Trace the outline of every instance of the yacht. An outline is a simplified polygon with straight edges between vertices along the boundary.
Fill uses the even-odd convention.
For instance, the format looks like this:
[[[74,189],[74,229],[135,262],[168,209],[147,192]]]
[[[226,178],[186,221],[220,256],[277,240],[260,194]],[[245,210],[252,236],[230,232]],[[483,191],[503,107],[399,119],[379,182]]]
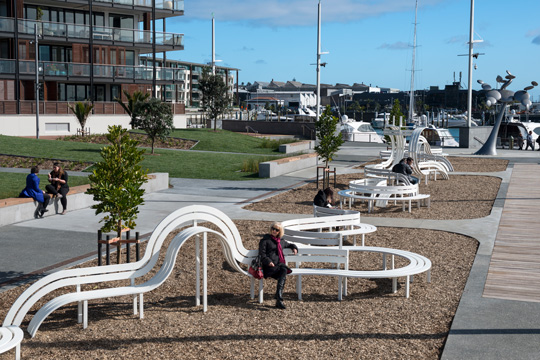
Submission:
[[[439,128],[431,124],[422,131],[422,137],[423,135],[431,146],[455,147],[459,147],[459,144],[447,128]]]
[[[348,119],[347,115],[343,115],[341,118],[341,132],[344,140],[347,141],[361,142],[380,143],[384,143],[383,139],[373,128],[370,123],[361,121],[356,121]]]
[[[373,128],[378,129],[382,129],[386,127],[389,123],[390,114],[385,112],[386,113],[377,113],[375,118],[373,119],[371,123]]]

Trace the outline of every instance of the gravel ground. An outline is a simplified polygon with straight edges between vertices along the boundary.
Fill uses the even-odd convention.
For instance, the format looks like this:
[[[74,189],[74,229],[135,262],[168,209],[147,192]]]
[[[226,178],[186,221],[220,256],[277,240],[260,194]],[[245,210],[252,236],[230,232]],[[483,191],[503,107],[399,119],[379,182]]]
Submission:
[[[125,297],[92,301],[89,305],[89,326],[85,331],[76,320],[76,304],[66,306],[56,311],[45,320],[33,340],[26,335],[22,345],[22,357],[29,359],[126,359],[137,358],[182,359],[217,358],[223,359],[278,358],[305,359],[321,358],[410,359],[438,359],[441,352],[477,250],[478,242],[468,237],[441,231],[379,227],[377,232],[366,237],[367,245],[395,248],[416,252],[429,258],[433,263],[431,283],[427,283],[424,275],[415,276],[409,300],[404,297],[404,280],[400,279],[397,293],[391,294],[391,281],[384,279],[349,279],[349,292],[342,302],[337,302],[337,285],[335,279],[324,277],[303,277],[303,302],[296,299],[293,279],[288,280],[285,291],[286,311],[274,309],[275,280],[265,280],[265,301],[262,305],[249,298],[249,280],[243,275],[232,271],[225,262],[219,243],[215,238],[209,237],[209,311],[203,315],[201,307],[194,307],[195,279],[193,242],[188,242],[179,253],[175,270],[163,285],[145,296],[145,317],[142,321],[132,314],[131,298]],[[468,195],[475,196],[474,204],[468,201],[471,217],[485,216],[474,211],[485,211],[483,202],[493,202],[500,183],[488,181],[489,177],[454,176],[448,181],[430,182],[430,186],[441,183],[441,187],[433,188],[432,196],[439,196],[440,209],[432,202],[432,211],[442,216],[456,210],[453,205],[468,200],[446,201],[444,196],[456,197],[437,193],[449,188],[456,177],[454,192],[477,183],[483,184]],[[256,248],[260,237],[267,232],[269,223],[257,221],[236,221],[246,249]],[[380,256],[352,253],[351,269],[380,269]],[[16,298],[27,286],[0,293],[0,319],[4,316]],[[310,198],[296,202],[297,213],[310,204],[314,193],[310,190]],[[66,290],[59,290],[32,308],[31,315],[47,301]],[[13,353],[1,354],[0,359],[12,359]],[[82,290],[95,289],[96,285],[86,285]],[[98,261],[92,261],[81,266],[94,266]],[[28,315],[21,327],[25,328],[30,319]],[[389,216],[402,215],[400,209]],[[292,189],[288,197],[297,198]],[[398,261],[397,266],[405,265]]]
[[[414,207],[411,213],[402,210],[401,202],[396,205],[390,204],[383,208],[375,207],[373,213],[367,214],[367,202],[355,202],[352,208],[361,211],[362,216],[397,217],[402,218],[448,220],[467,219],[484,217],[489,215],[500,185],[501,179],[496,177],[473,175],[451,175],[448,180],[429,181],[427,186],[423,181],[420,185],[420,194],[431,194],[431,208],[424,207],[420,208]],[[252,204],[245,206],[246,209],[255,211],[288,213],[311,214],[313,198],[317,192],[317,184],[313,182],[305,185]],[[492,172],[506,169],[507,161],[495,159],[460,158],[456,157],[450,159],[457,171],[468,172]],[[347,189],[349,181],[364,178],[362,173],[337,175],[335,190]]]

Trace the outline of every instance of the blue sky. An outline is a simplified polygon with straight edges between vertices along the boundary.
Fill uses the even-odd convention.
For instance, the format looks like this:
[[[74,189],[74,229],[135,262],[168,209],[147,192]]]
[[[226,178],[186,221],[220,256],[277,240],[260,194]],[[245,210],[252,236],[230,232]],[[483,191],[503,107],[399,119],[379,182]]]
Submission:
[[[185,15],[167,21],[167,32],[184,33],[185,50],[169,53],[167,57],[186,61],[205,63],[211,61],[211,17],[213,12],[216,22],[216,58],[222,60],[221,65],[238,68],[240,82],[296,80],[305,83],[316,84],[315,66],[309,65],[316,62],[317,0],[185,0]],[[322,61],[329,63],[321,72],[321,83],[356,83],[409,90],[414,26],[414,0],[322,0],[321,48],[330,54],[322,56]],[[497,0],[475,0],[475,40],[484,39],[483,43],[475,44],[475,52],[486,53],[474,61],[479,69],[473,71],[473,89],[481,89],[476,80],[480,79],[494,86],[496,76],[508,70],[517,76],[509,88],[515,91],[529,85],[532,80],[540,82],[540,0],[523,0],[516,2]],[[415,89],[424,89],[433,86],[443,87],[458,79],[461,71],[463,87],[467,87],[468,65],[467,56],[457,56],[468,53],[470,10],[470,0],[419,0],[415,84]],[[530,91],[534,101],[540,101],[540,87]]]

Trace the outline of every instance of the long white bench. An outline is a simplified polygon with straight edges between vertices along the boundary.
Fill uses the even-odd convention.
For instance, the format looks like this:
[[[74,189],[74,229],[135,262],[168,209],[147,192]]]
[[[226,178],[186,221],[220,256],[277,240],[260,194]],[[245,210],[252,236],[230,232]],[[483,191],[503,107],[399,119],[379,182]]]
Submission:
[[[34,219],[36,215],[38,203],[30,198],[8,198],[0,200],[0,227],[20,222]],[[81,185],[72,187],[67,195],[69,211],[77,210],[87,208],[94,204],[93,195],[85,194],[90,185]],[[146,193],[168,189],[169,183],[168,173],[154,173],[149,175],[148,181],[142,187]],[[59,206],[59,198],[52,199],[48,207],[49,211],[44,216],[50,216],[55,214],[61,212],[61,206]]]
[[[341,248],[353,252],[365,252],[382,254],[382,265],[380,270],[363,270],[361,271],[352,269],[344,270],[325,269],[320,275],[337,276],[342,276],[344,279],[343,295],[347,295],[347,283],[346,278],[352,277],[369,279],[376,278],[388,278],[393,280],[392,292],[397,292],[397,279],[401,277],[406,277],[405,287],[406,291],[405,297],[409,299],[411,277],[417,274],[427,272],[427,281],[431,282],[431,261],[427,258],[418,254],[402,250],[378,247],[356,246],[344,246]],[[331,238],[331,233],[325,232],[320,233],[309,231],[292,231],[284,226],[285,230],[285,234],[283,238],[300,246],[319,245],[324,241],[329,245],[335,245],[336,236],[334,239],[334,244],[330,243]],[[395,256],[403,258],[408,262],[405,266],[398,268],[395,267]],[[388,266],[387,259],[390,255],[390,267]],[[297,284],[297,289],[302,286]]]
[[[302,301],[302,276],[306,275],[329,276],[336,276],[338,280],[338,300],[341,301],[344,293],[344,286],[342,272],[348,270],[348,257],[349,251],[345,249],[321,247],[302,247],[301,244],[298,248],[298,252],[295,256],[289,249],[284,249],[285,260],[287,264],[292,263],[296,264],[289,276],[297,276],[296,289],[298,299]],[[330,264],[334,268],[322,267],[312,268],[300,267],[306,263]],[[263,279],[259,279],[259,290],[258,299],[259,303],[263,303]],[[254,281],[252,277],[252,288]]]
[[[251,298],[254,298],[254,280],[245,269],[258,254],[258,250],[248,250],[244,248],[239,232],[232,220],[219,210],[208,206],[194,205],[179,209],[169,215],[157,225],[147,243],[147,247],[143,257],[139,262],[105,266],[62,270],[38,280],[22,293],[9,310],[4,320],[3,327],[20,326],[28,313],[36,303],[55,290],[62,288],[71,292],[53,298],[40,308],[31,319],[27,330],[33,338],[39,327],[49,314],[62,306],[72,303],[78,303],[78,322],[83,324],[83,328],[87,328],[88,318],[88,301],[119,296],[133,296],[133,312],[143,318],[143,294],[160,286],[168,277],[174,269],[176,257],[185,242],[195,238],[196,260],[195,269],[196,273],[195,300],[196,306],[200,305],[201,297],[201,277],[202,279],[202,293],[203,311],[207,311],[207,234],[215,234],[221,242],[226,261],[235,270],[251,278]],[[149,280],[140,279],[153,270],[158,260],[161,251],[165,250],[163,243],[169,234],[175,229],[184,227],[182,231],[176,235],[166,249],[166,253],[161,267]],[[315,251],[314,256],[335,256],[334,263],[346,264],[346,252],[339,249],[323,249],[323,253]],[[87,284],[102,284],[115,282],[121,280],[129,280],[129,285],[91,290],[82,290],[81,286]],[[295,275],[317,275],[340,276],[336,269],[329,269],[334,272],[307,270],[296,270]],[[202,222],[214,225],[218,230],[213,230],[199,225]],[[304,249],[300,255],[311,256],[308,249]],[[341,271],[347,271],[345,266]],[[262,297],[262,287],[259,291]]]
[[[0,354],[8,351],[15,348],[15,359],[18,360],[20,359],[20,344],[23,340],[24,336],[23,330],[16,326],[6,326],[4,327],[0,327]]]
[[[377,231],[376,227],[372,225],[360,222],[360,214],[358,213],[311,218],[294,219],[283,221],[282,224],[284,230],[284,234],[283,238],[288,241],[313,245],[336,246],[343,247],[343,240],[349,236],[354,236],[353,244],[356,245],[356,235],[361,235],[362,239],[362,247],[365,243],[365,235]],[[305,242],[301,239],[306,238]]]
[[[364,169],[364,176],[372,178],[381,178],[386,179],[389,185],[396,185],[400,184],[405,185],[412,185],[408,177],[401,173],[394,172],[390,169],[383,169],[366,166]]]
[[[405,204],[408,203],[408,209],[410,213],[412,201],[418,201],[418,208],[423,204],[430,207],[430,194],[419,194],[419,189],[418,184],[410,185],[405,185],[387,186],[386,180],[372,179],[366,179],[354,180],[349,183],[349,189],[339,191],[338,194],[340,197],[340,206],[342,209],[346,199],[349,199],[349,208],[351,208],[354,200],[362,200],[368,202],[368,213],[372,212],[374,206],[386,206],[388,201],[401,201],[403,206],[403,211],[405,211]]]
[[[335,207],[329,208],[331,207],[323,207],[315,205],[313,205],[313,213],[314,217],[324,217],[329,216],[344,215],[348,215],[352,214],[357,216],[358,218],[358,222],[360,222],[360,212],[355,210],[343,209]]]

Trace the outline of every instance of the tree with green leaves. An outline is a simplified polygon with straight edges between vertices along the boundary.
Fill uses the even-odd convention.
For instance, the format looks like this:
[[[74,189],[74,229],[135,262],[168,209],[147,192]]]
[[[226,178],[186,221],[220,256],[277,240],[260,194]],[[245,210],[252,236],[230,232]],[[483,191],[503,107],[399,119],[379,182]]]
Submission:
[[[88,118],[94,106],[89,102],[84,101],[86,102],[76,102],[75,105],[68,104],[69,108],[76,117],[81,127],[81,133],[83,137],[85,133],[84,129]]]
[[[219,115],[223,114],[230,104],[230,100],[227,86],[223,80],[222,75],[217,74],[213,75],[210,71],[208,67],[204,67],[201,78],[199,80],[199,89],[202,94],[202,98],[201,107],[210,117],[214,122],[214,132],[217,128],[217,119]]]
[[[315,123],[316,135],[319,143],[314,147],[319,156],[319,158],[325,162],[325,167],[328,167],[328,164],[344,142],[341,133],[337,128],[339,121],[337,117],[333,116],[330,106],[327,106],[317,122]]]
[[[398,99],[395,99],[392,108],[390,112],[390,119],[395,122],[394,123],[398,122],[398,126],[402,126],[401,121],[400,119],[404,117],[401,107],[401,105]]]
[[[144,158],[145,149],[138,149],[139,142],[130,138],[126,130],[119,126],[109,126],[107,138],[111,145],[101,148],[101,155],[103,160],[95,164],[95,168],[89,178],[91,186],[87,191],[98,204],[92,205],[96,214],[107,214],[99,221],[104,223],[101,229],[106,232],[116,231],[118,238],[120,238],[123,227],[134,228],[136,225],[135,221],[139,212],[138,207],[144,203],[143,195],[145,190],[140,187],[147,181],[147,170],[143,170],[140,164]],[[120,245],[118,241],[117,258],[117,263],[120,263]]]
[[[130,94],[125,90],[123,92],[127,100],[127,103],[124,103],[120,97],[113,99],[118,102],[131,119],[130,122],[131,127],[134,129],[138,127],[138,121],[141,114],[142,108],[147,101],[150,96],[150,93],[144,93],[140,91],[136,91]]]
[[[138,119],[138,124],[137,128],[145,131],[148,136],[151,140],[151,153],[154,154],[154,144],[156,139],[166,140],[166,138],[170,133],[173,128],[173,119],[172,110],[170,105],[161,101],[160,99],[152,98],[141,107],[141,112]]]

